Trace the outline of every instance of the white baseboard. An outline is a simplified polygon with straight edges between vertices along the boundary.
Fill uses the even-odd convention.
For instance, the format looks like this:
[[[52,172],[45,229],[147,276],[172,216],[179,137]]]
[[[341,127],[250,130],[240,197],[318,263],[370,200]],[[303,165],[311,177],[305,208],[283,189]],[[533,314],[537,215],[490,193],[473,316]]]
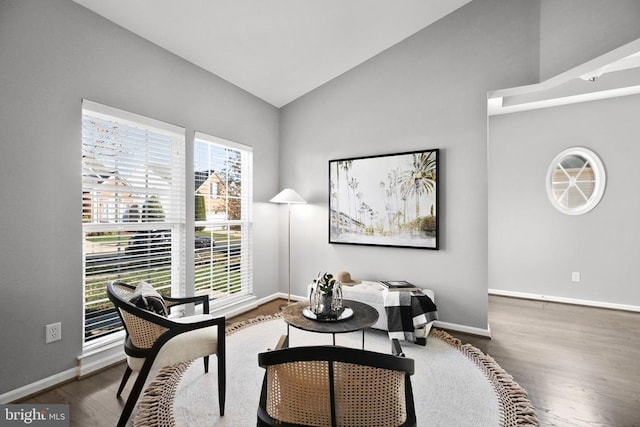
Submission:
[[[435,320],[434,323],[434,327],[439,328],[460,332],[480,336],[492,338],[491,337],[490,325],[486,329],[479,328],[463,325],[457,324]]]
[[[257,301],[258,305],[259,305],[272,301],[276,299],[285,299],[285,301],[288,297],[288,294],[281,292],[277,292],[279,293],[272,294]],[[292,301],[305,301],[309,299],[306,297],[301,296],[292,294],[290,297]]]
[[[123,336],[117,341],[113,341],[89,351],[84,351],[82,355],[78,356],[77,378],[81,378],[88,375],[124,360],[126,356],[124,352],[123,341]]]
[[[77,374],[77,368],[72,368],[35,382],[10,391],[0,395],[0,404],[7,404],[26,397],[76,378]]]
[[[488,292],[491,295],[503,296],[516,298],[563,303],[568,304],[610,309],[635,312],[640,312],[640,306],[622,304],[580,299],[545,295],[536,294],[494,289],[489,289]]]
[[[276,293],[270,295],[266,297],[261,298],[255,301],[258,306],[266,303],[270,302],[279,298],[283,298],[285,299],[287,298],[287,294],[280,293]]]
[[[219,316],[232,317],[243,313],[250,310],[257,308],[259,304],[257,299],[253,296],[247,296],[247,297],[230,303],[222,306],[216,307],[215,306],[211,308],[211,314],[215,316]]]

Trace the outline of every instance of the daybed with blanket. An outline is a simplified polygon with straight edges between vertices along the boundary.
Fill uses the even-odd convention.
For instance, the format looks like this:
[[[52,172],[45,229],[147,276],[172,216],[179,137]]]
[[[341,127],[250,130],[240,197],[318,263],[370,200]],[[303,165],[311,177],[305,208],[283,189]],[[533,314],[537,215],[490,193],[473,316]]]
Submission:
[[[416,291],[388,291],[380,282],[364,281],[350,285],[342,283],[343,298],[363,302],[375,308],[379,314],[379,320],[371,327],[388,331],[391,339],[400,339],[425,345],[427,337],[435,320],[437,320],[437,310],[435,304],[435,295],[433,291],[428,289],[420,289]]]

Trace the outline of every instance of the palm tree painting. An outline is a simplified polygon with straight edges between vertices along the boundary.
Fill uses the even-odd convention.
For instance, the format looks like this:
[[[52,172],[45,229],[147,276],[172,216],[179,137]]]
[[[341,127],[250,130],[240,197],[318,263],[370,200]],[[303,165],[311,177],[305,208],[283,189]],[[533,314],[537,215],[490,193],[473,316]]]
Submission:
[[[403,153],[334,160],[329,161],[329,243],[336,243],[438,249],[438,165],[439,149],[427,150]]]

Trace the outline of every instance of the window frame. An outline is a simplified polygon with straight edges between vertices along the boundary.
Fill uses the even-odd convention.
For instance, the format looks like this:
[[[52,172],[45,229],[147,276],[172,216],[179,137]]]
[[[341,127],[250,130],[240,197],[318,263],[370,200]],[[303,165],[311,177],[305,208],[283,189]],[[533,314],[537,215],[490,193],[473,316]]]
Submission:
[[[106,295],[106,281],[112,280],[126,271],[136,273],[164,269],[163,277],[169,276],[169,286],[159,287],[172,295],[181,295],[185,281],[185,249],[186,211],[185,164],[186,130],[181,127],[84,99],[82,103],[82,135],[83,169],[82,174],[83,296],[83,348],[94,348],[121,338],[120,327],[113,327],[114,316],[105,309],[105,321],[110,325],[97,337],[91,338],[90,333],[100,329],[87,330],[88,307],[92,305],[109,305]],[[89,290],[88,284],[91,274],[88,275],[88,233],[116,235],[115,252],[107,252],[115,264],[105,272],[111,275],[94,290]],[[140,196],[140,187],[133,184],[128,189],[132,193],[131,200],[145,199],[143,205],[129,205],[129,209],[123,210],[125,203],[116,196],[113,204],[104,188],[107,174],[119,177],[126,182],[127,173],[137,183],[142,182],[147,194]],[[160,256],[142,258],[132,253],[138,250],[135,246],[128,255],[131,231],[135,236],[148,234],[142,245],[161,248]],[[112,131],[111,147],[101,146],[99,138],[91,135],[99,129],[88,124],[92,119],[96,122],[111,123],[111,128],[105,126],[106,139],[110,136],[108,130]],[[104,200],[107,208],[103,222],[96,220],[97,198]],[[160,217],[148,202],[155,197],[165,202]],[[135,213],[135,221],[128,218],[134,206],[141,209]],[[151,183],[150,171],[154,167],[156,175],[156,183]],[[92,166],[108,173],[95,172],[94,176],[88,172]],[[96,292],[96,300],[88,303],[87,299],[92,292]],[[134,131],[126,133],[131,127],[144,132],[145,138]],[[123,169],[110,163],[122,159]],[[150,142],[157,134],[166,140]],[[147,221],[143,218],[145,207],[151,217]],[[128,234],[128,239],[121,244],[119,236]],[[114,149],[110,160],[104,152],[110,149]],[[145,153],[154,150],[160,146],[165,151]],[[146,262],[146,266],[136,268],[139,261]],[[118,156],[128,149],[130,156]],[[166,269],[166,259],[170,259],[170,268]],[[85,153],[93,153],[96,157],[91,158]],[[103,156],[102,160],[95,159],[99,154]],[[126,265],[135,258],[130,267]],[[138,158],[143,151],[143,159]],[[168,235],[168,244],[164,239]]]
[[[233,141],[196,131],[193,140],[193,152],[194,182],[197,186],[196,176],[202,177],[202,172],[198,172],[199,152],[197,147],[199,143],[210,144],[229,150],[239,151],[241,158],[240,170],[241,176],[240,210],[241,214],[240,219],[231,220],[219,217],[193,221],[194,240],[197,227],[239,226],[241,231],[240,236],[240,291],[218,298],[211,294],[213,288],[206,292],[214,298],[211,303],[212,309],[233,303],[253,295],[253,148]],[[198,278],[196,272],[198,263],[197,250],[194,243],[194,261],[193,265],[194,273],[194,293],[201,294],[205,291],[198,285]],[[218,191],[214,194],[204,194],[213,197],[222,197],[220,189],[223,184],[217,183]],[[198,188],[194,188],[194,196],[198,195]],[[227,259],[228,267],[231,261]],[[227,248],[227,255],[231,252]],[[211,188],[210,184],[207,189]]]
[[[215,144],[241,153],[242,158],[241,167],[242,180],[241,189],[241,216],[239,220],[227,221],[229,226],[241,226],[239,255],[242,266],[240,285],[240,291],[219,299],[213,299],[210,305],[212,311],[223,310],[249,298],[254,298],[253,291],[253,151],[252,147],[199,132],[194,132],[192,140],[187,141],[185,128],[90,101],[85,99],[82,103],[83,127],[86,113],[101,120],[114,120],[129,125],[144,126],[174,134],[179,139],[173,149],[176,155],[171,157],[170,167],[179,170],[179,178],[173,175],[175,186],[182,190],[174,207],[181,207],[173,212],[167,218],[153,222],[136,222],[130,225],[123,220],[125,213],[137,218],[141,218],[142,208],[137,214],[130,204],[128,209],[120,209],[120,222],[108,223],[94,223],[85,221],[95,206],[87,203],[85,159],[83,155],[82,208],[83,264],[83,342],[83,354],[91,354],[96,350],[110,348],[125,337],[121,327],[108,330],[98,338],[89,338],[86,332],[87,310],[87,257],[86,234],[97,231],[120,232],[158,229],[158,224],[171,231],[171,266],[170,295],[175,296],[190,296],[197,292],[195,279],[195,228],[202,224],[195,216],[191,208],[187,208],[187,200],[192,197],[193,183],[196,179],[195,166],[195,148],[198,141]],[[85,135],[83,129],[82,146],[83,154],[85,153]],[[173,311],[171,317],[183,315],[181,311]],[[218,184],[217,193],[221,192],[222,187]],[[103,279],[105,289],[106,282],[112,278]],[[108,301],[105,293],[104,300],[106,305]],[[220,220],[212,221],[219,224]],[[188,142],[192,145],[189,149]]]
[[[598,205],[603,197],[606,185],[606,172],[603,163],[597,154],[588,148],[576,146],[565,149],[554,158],[548,167],[546,179],[546,189],[548,198],[552,206],[566,215],[580,215],[588,213]],[[568,202],[562,202],[569,197],[568,192],[571,188],[575,188],[584,199],[582,204],[575,206],[569,206]],[[562,163],[572,157],[576,157],[584,160],[584,164],[580,170],[565,170]],[[593,184],[593,188],[588,195],[583,193],[580,188],[581,183]],[[593,175],[585,178],[581,174],[588,172]],[[561,176],[562,182],[557,179],[557,175]],[[562,191],[559,197],[558,191]]]

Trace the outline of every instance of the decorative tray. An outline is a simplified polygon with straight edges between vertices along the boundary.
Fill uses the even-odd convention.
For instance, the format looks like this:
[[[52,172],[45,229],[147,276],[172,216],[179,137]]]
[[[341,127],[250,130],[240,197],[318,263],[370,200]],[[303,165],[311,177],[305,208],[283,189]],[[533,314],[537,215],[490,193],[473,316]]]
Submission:
[[[303,308],[303,315],[307,318],[318,321],[325,322],[331,322],[340,321],[348,319],[352,317],[354,313],[352,309],[348,307],[343,308],[340,312],[337,312],[326,317],[322,316],[319,316],[312,312],[310,306]]]

